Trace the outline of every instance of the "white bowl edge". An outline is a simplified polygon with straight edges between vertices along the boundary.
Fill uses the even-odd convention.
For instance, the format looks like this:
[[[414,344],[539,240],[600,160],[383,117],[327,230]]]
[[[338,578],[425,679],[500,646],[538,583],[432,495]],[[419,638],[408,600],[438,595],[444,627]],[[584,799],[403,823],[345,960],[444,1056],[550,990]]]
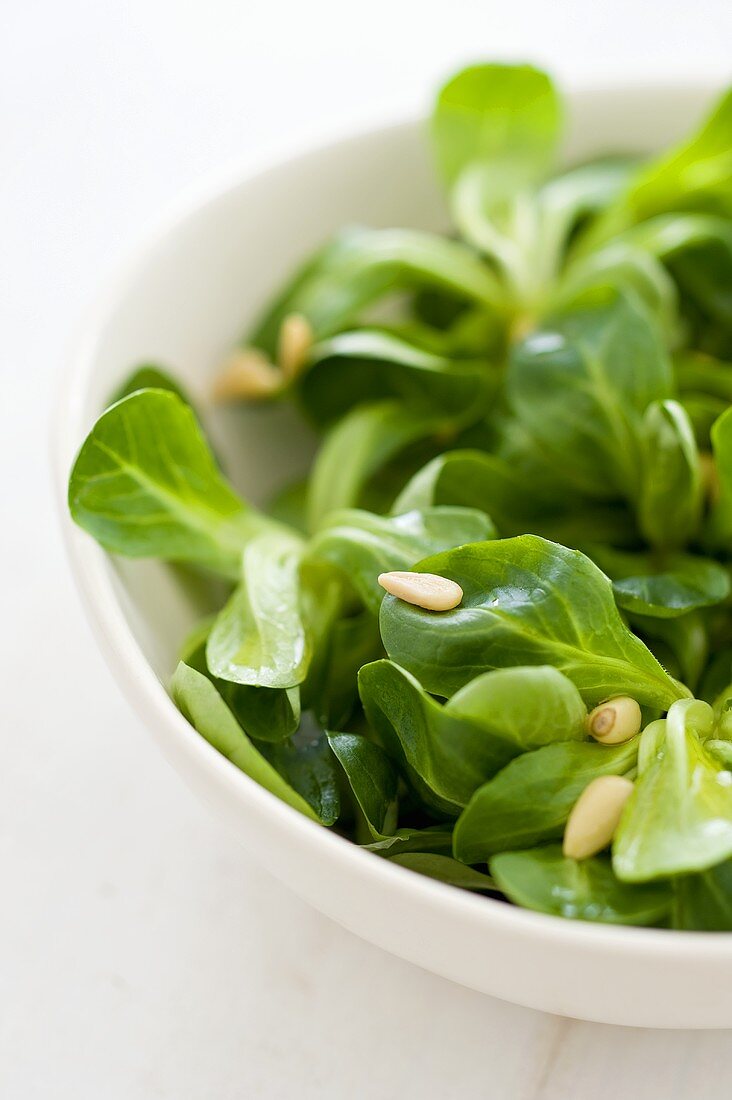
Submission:
[[[339,141],[293,157],[278,159],[246,177],[229,172],[182,198],[99,298],[63,381],[54,424],[54,470],[65,541],[77,583],[105,656],[131,702],[170,760],[194,789],[209,801],[276,876],[290,885],[297,893],[354,932],[396,954],[448,978],[499,997],[550,1012],[609,1023],[657,1027],[732,1027],[732,946],[732,934],[689,933],[575,923],[528,912],[437,883],[380,859],[298,814],[245,776],[207,744],[180,715],[142,652],[114,591],[109,559],[91,539],[73,526],[66,512],[66,477],[87,426],[83,398],[94,370],[96,347],[116,304],[143,265],[156,240],[173,232],[204,203],[215,203],[230,184],[247,182],[343,143]],[[382,133],[379,127],[347,139],[353,142]],[[612,90],[595,89],[581,95],[612,95]],[[699,100],[710,90],[696,85],[694,93]],[[415,123],[403,123],[389,129],[413,129]],[[641,88],[622,90],[629,98]],[[673,84],[674,95],[686,94]]]

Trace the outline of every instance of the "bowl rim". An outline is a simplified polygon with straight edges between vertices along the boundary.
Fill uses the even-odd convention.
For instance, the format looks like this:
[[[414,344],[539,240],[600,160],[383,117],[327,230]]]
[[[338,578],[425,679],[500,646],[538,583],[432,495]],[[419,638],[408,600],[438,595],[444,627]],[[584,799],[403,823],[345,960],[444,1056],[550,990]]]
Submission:
[[[425,123],[424,115],[409,113],[388,121],[315,136],[311,132],[298,142],[286,141],[257,157],[239,157],[183,190],[128,248],[86,310],[57,385],[51,425],[51,459],[55,493],[68,558],[86,612],[111,671],[145,726],[152,731],[166,728],[192,762],[237,798],[252,802],[261,820],[287,830],[293,845],[303,845],[332,862],[342,874],[359,876],[365,885],[377,884],[414,902],[431,907],[446,918],[481,925],[487,936],[493,930],[546,944],[631,957],[673,958],[676,962],[732,962],[732,932],[693,932],[575,921],[531,911],[445,884],[383,859],[299,813],[248,777],[210,745],[183,717],[151,667],[125,617],[112,583],[112,569],[107,553],[72,522],[67,509],[67,479],[70,466],[88,428],[84,411],[86,391],[94,368],[97,347],[116,307],[160,243],[206,206],[216,203],[231,191],[309,157],[316,157],[390,133],[408,132]],[[656,96],[687,94],[712,97],[720,88],[719,81],[682,77],[678,80],[585,81],[563,83],[566,98],[632,97],[651,92]]]

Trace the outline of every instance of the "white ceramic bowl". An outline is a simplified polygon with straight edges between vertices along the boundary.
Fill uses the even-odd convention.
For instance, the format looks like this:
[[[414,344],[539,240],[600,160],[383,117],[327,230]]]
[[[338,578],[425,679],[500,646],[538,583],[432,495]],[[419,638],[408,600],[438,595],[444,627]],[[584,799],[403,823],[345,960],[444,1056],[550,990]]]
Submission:
[[[619,1024],[662,1027],[732,1027],[732,934],[692,934],[568,922],[528,912],[429,880],[368,853],[298,814],[254,783],[208,745],[180,715],[164,690],[181,638],[196,616],[195,601],[178,587],[169,570],[156,563],[114,563],[65,516],[65,482],[74,454],[110,391],[134,363],[152,359],[171,365],[194,392],[203,392],[212,370],[295,263],[344,222],[443,228],[447,222],[429,161],[423,126],[414,122],[368,132],[285,160],[257,174],[240,174],[211,186],[165,221],[99,303],[76,353],[57,407],[55,463],[69,555],[90,617],[117,679],[171,762],[262,862],[302,897],[357,934],[436,973],[498,997],[559,1014]],[[653,86],[579,92],[569,96],[570,124],[566,156],[663,146],[692,126],[709,100],[709,88]],[[244,414],[238,410],[213,417],[215,441],[245,494],[256,500],[305,465],[312,442],[288,409]]]

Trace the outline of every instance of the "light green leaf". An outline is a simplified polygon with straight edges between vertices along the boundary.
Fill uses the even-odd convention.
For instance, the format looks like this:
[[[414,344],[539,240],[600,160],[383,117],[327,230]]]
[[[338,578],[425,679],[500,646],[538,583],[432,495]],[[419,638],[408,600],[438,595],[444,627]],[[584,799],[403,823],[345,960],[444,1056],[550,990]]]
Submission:
[[[453,184],[464,168],[480,164],[492,166],[505,183],[520,186],[537,180],[549,167],[554,157],[561,125],[561,106],[552,82],[546,74],[528,65],[483,64],[467,68],[452,78],[439,92],[432,119],[432,136],[439,169],[449,184]]]
[[[250,541],[243,553],[241,582],[214,622],[206,647],[207,664],[213,675],[220,679],[263,688],[289,688],[302,682],[307,672],[311,650],[302,616],[299,571],[304,545],[301,538],[284,530],[258,536]]]
[[[668,714],[663,737],[652,754],[644,753],[645,766],[640,772],[635,791],[625,809],[613,844],[613,864],[616,874],[625,881],[638,882],[704,870],[732,856],[732,775],[704,747],[701,738],[708,737],[712,730],[713,713],[708,704],[694,700],[683,700],[673,705]]]
[[[69,483],[69,507],[74,520],[97,539],[107,550],[130,557],[155,557],[203,565],[230,576],[236,576],[242,548],[251,537],[267,528],[268,521],[246,506],[224,480],[190,407],[171,391],[145,390],[134,393],[103,413],[85,441],[74,464]]]
[[[288,783],[266,759],[247,736],[217,691],[213,683],[205,676],[180,662],[174,675],[172,683],[172,693],[177,706],[192,725],[215,748],[251,778],[281,799],[310,818],[318,820],[317,814],[307,801]]]
[[[446,427],[444,419],[416,411],[398,401],[390,400],[355,408],[330,431],[317,456],[311,472],[308,500],[308,513],[311,530],[317,530],[330,512],[357,506],[367,483],[385,464],[411,444],[433,437]]]

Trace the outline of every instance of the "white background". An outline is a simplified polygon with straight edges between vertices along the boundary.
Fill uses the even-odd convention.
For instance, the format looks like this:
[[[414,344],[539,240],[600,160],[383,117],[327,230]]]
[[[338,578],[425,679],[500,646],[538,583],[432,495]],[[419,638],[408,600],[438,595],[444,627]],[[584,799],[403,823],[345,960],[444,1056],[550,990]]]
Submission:
[[[502,56],[544,62],[564,80],[703,75],[729,79],[732,15],[729,0],[594,0],[418,0],[176,1],[0,0],[0,561],[2,624],[0,687],[0,1095],[9,1100],[173,1100],[253,1098],[489,1097],[514,1100],[730,1098],[730,1033],[654,1033],[579,1024],[512,1007],[450,985],[363,944],[296,900],[208,817],[162,760],[118,693],[91,640],[62,558],[51,493],[46,440],[57,378],[73,331],[101,279],[175,193],[222,163],[363,124],[424,107],[436,80],[464,61]]]

